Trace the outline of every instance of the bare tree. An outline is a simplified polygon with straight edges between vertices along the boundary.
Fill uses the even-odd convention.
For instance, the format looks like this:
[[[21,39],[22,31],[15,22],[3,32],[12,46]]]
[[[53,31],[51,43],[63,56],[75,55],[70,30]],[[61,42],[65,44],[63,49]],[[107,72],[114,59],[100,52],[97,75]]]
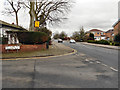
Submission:
[[[21,8],[21,2],[18,0],[16,2],[12,0],[7,0],[7,1],[11,7],[12,8],[9,7],[5,8],[5,10],[1,13],[5,14],[9,15],[7,14],[13,15],[14,12],[16,19],[16,24],[18,27],[18,13]]]
[[[43,27],[47,25],[49,23],[53,24],[54,23],[60,22],[64,19],[66,19],[66,17],[64,17],[67,12],[68,14],[69,9],[70,11],[71,4],[71,0],[41,0],[37,1],[39,0],[34,0],[34,3],[33,1],[29,1],[29,4],[24,3],[25,6],[31,10],[29,12],[30,16],[30,29],[33,29],[32,24],[34,24],[33,17],[35,21],[36,20],[40,21],[40,26]]]

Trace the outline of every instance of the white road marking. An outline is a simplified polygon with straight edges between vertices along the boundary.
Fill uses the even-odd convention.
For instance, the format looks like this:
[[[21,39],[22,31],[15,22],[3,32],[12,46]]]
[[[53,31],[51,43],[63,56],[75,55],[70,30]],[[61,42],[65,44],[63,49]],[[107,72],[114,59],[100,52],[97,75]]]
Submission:
[[[100,64],[102,62],[96,61],[97,64]]]
[[[114,67],[110,67],[111,70],[118,72],[118,70],[113,68]]]
[[[85,61],[89,61],[87,58]]]
[[[107,67],[107,65],[106,64],[102,64],[102,65]]]
[[[94,62],[89,62],[92,64]]]

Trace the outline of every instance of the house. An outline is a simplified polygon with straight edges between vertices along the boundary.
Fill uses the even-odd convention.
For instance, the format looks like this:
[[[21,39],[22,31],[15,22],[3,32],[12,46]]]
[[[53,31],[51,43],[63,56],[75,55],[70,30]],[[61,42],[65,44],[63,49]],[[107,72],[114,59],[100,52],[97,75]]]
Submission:
[[[100,40],[105,39],[105,32],[97,29],[93,29],[87,32],[87,36],[88,35],[91,33],[95,34],[94,35],[94,39],[96,40]]]
[[[120,34],[120,19],[118,19],[118,21],[113,25],[114,31],[114,36],[118,34],[119,32]]]
[[[113,40],[114,36],[114,29],[111,29],[105,32],[106,40]]]
[[[25,30],[25,31],[27,30],[21,27],[22,26],[17,26],[13,24],[10,24],[1,20],[0,21],[0,38],[4,38],[2,37],[8,38],[8,44],[15,44],[19,43],[19,39],[18,41],[17,37],[15,33],[8,33],[5,31],[16,31]]]

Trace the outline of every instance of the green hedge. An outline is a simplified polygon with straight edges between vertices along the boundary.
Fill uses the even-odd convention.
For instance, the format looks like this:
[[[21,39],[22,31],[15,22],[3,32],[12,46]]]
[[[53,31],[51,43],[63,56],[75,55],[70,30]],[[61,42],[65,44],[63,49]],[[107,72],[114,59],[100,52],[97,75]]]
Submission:
[[[105,40],[101,40],[96,42],[98,43],[96,44],[101,44],[110,45],[109,41]]]
[[[23,44],[41,44],[45,43],[48,39],[48,35],[45,33],[41,32],[37,32],[23,31],[8,31],[8,33],[17,33],[17,37],[18,37],[20,43]]]
[[[97,41],[93,40],[88,40],[88,43],[92,43],[101,44],[110,45],[109,41],[105,40],[101,40]]]
[[[0,37],[0,44],[8,44],[8,38],[2,37]]]

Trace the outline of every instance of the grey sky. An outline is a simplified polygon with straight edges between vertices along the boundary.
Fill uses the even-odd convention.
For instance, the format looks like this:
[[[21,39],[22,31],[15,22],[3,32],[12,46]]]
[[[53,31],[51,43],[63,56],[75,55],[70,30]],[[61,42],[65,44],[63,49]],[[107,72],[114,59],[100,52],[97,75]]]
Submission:
[[[75,2],[71,10],[67,16],[70,18],[62,23],[64,24],[60,24],[60,26],[56,26],[58,25],[52,27],[48,27],[54,32],[59,32],[64,31],[69,35],[71,35],[72,32],[77,31],[78,31],[81,26],[83,26],[86,32],[87,31],[91,29],[99,29],[104,31],[108,31],[106,30],[111,29],[113,24],[117,21],[118,17],[118,4],[119,0],[77,0],[73,1]],[[21,25],[27,28],[29,27],[29,15],[27,15],[28,11],[22,11],[24,12],[20,12],[19,19],[19,21],[20,25]],[[10,23],[15,22],[15,18],[14,17],[2,16],[0,15],[1,20],[3,20]],[[3,3],[1,3],[0,8],[2,8],[0,11],[2,11],[3,7],[4,7],[4,1],[2,1]]]

